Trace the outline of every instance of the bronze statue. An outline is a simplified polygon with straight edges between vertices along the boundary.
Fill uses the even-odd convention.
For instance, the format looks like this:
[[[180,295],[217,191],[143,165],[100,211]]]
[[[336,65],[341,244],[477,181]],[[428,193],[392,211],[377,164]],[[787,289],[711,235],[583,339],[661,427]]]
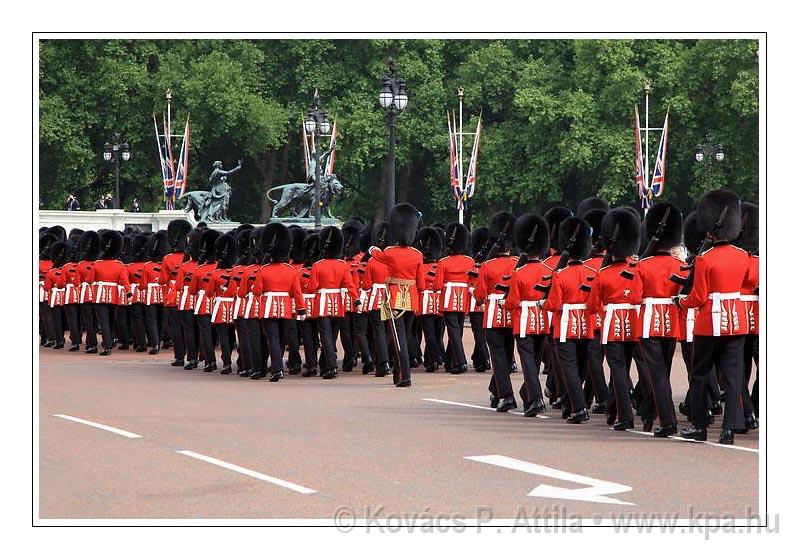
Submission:
[[[267,195],[268,199],[275,204],[272,214],[273,218],[281,217],[281,213],[288,209],[292,217],[301,218],[312,217],[314,213],[314,181],[310,183],[294,183],[277,186],[268,190]],[[334,173],[320,178],[320,192],[321,214],[335,220],[330,210],[330,204],[332,197],[340,193],[344,189]],[[272,199],[268,194],[279,189],[283,190],[279,201]]]
[[[228,217],[228,209],[231,191],[231,187],[227,181],[228,176],[232,175],[241,170],[242,162],[240,158],[236,167],[227,171],[222,169],[222,161],[214,161],[212,173],[209,178],[210,191],[191,191],[183,194],[179,199],[185,201],[184,211],[188,213],[192,211],[196,220],[208,223],[216,223],[230,221]]]

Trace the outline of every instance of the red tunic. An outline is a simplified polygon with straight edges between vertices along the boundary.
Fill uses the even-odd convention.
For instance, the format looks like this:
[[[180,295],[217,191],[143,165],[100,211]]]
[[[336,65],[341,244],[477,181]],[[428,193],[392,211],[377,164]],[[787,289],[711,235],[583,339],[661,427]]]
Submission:
[[[561,253],[553,253],[547,257],[543,261],[543,263],[555,271],[555,268],[558,264],[561,258]],[[598,268],[590,267],[596,270]],[[600,258],[600,259],[602,263],[602,258]],[[583,263],[586,264],[588,263]],[[599,264],[598,267],[599,269]]]
[[[515,256],[505,255],[487,261],[481,264],[478,280],[474,294],[475,298],[479,304],[484,303],[484,328],[512,328],[511,314],[505,305],[506,293],[496,288],[498,284],[508,286],[511,275],[519,259]]]
[[[596,274],[595,270],[577,261],[573,261],[564,268],[554,272],[550,291],[544,305],[544,309],[553,313],[552,322],[554,339],[564,342],[568,339],[592,339],[594,330],[595,317],[587,312],[586,303],[590,294],[580,286],[591,287],[591,280]]]
[[[175,287],[177,298],[177,306],[180,311],[194,311],[195,301],[195,295],[189,292],[194,273],[197,268],[197,261],[191,259],[181,264],[176,276]]]
[[[704,253],[696,257],[693,286],[691,292],[681,305],[690,308],[697,307],[693,334],[703,336],[732,336],[747,334],[747,324],[744,304],[741,300],[741,289],[749,282],[750,264],[750,254],[730,244],[721,244],[713,247]]]
[[[587,311],[591,314],[602,314],[602,343],[638,341],[640,329],[639,320],[639,314],[642,295],[642,283],[638,268],[629,266],[627,260],[603,267],[597,274],[591,285],[591,291],[587,304]],[[623,272],[628,273],[632,278],[621,276]]]
[[[195,297],[194,308],[195,314],[200,315],[210,315],[212,310],[213,296],[211,280],[211,276],[217,267],[216,263],[205,263],[197,266],[193,274],[189,288],[189,293]]]
[[[78,303],[90,303],[94,302],[92,285],[88,279],[91,271],[94,265],[95,261],[88,261],[84,260],[79,262],[76,266],[76,270],[74,280],[75,285],[78,292]]]
[[[745,282],[742,287],[741,293],[745,311],[747,334],[759,335],[759,304],[757,292],[758,292],[759,274],[759,257],[751,254],[750,259],[748,275]]]
[[[122,288],[122,293],[126,294],[130,292],[130,284],[127,272],[127,267],[121,261],[113,259],[98,260],[94,263],[89,273],[88,282],[94,284],[93,291],[94,303],[105,304],[119,304],[125,302],[120,302],[120,288]]]
[[[271,263],[261,267],[254,284],[253,291],[262,301],[262,313],[261,318],[291,319],[293,315],[293,309],[305,309],[305,305],[297,271],[293,266],[287,263]]]
[[[367,262],[365,268],[365,272],[363,276],[363,287],[367,295],[365,306],[368,311],[378,311],[386,296],[387,291],[386,279],[388,275],[388,267],[384,264],[375,259],[370,258]]]
[[[296,271],[299,281],[305,304],[307,317],[312,319],[317,317],[315,304],[316,294],[310,287],[311,281],[311,267],[303,266]]]
[[[44,282],[44,290],[49,296],[49,307],[59,307],[64,305],[65,287],[65,275],[60,267],[52,267],[46,272]]]
[[[422,269],[423,254],[414,247],[404,246],[390,246],[383,250],[373,246],[369,250],[372,258],[386,265],[388,270],[386,282],[389,292],[391,309],[406,310],[419,314],[420,306],[420,300],[419,291],[424,285]]]
[[[245,319],[257,319],[261,317],[261,298],[256,296],[253,291],[253,287],[260,267],[257,263],[245,266],[241,273],[241,281],[238,287],[237,296],[239,298],[239,307],[235,312],[235,318],[241,317]]]
[[[358,252],[351,258],[344,259],[349,266],[352,280],[358,294],[358,299],[363,301],[362,295],[360,290],[361,284],[361,276],[358,272],[361,268],[361,259],[365,253],[362,252]],[[354,312],[353,301],[354,301],[346,291],[343,291],[342,294],[344,306],[346,312]]]
[[[50,260],[39,260],[39,303],[49,302],[49,292],[45,288],[45,278],[47,273],[53,266],[53,262]]]
[[[215,268],[210,276],[210,280],[206,288],[208,296],[212,303],[211,320],[213,324],[229,324],[233,322],[236,297],[235,296],[235,281],[233,277],[233,268],[225,269]]]
[[[545,293],[534,288],[538,285],[542,287],[549,286],[552,280],[553,270],[542,262],[538,260],[531,260],[513,272],[505,307],[511,312],[513,333],[524,339],[527,335],[539,335],[550,334],[550,314],[542,308],[545,300]]]
[[[135,304],[143,304],[146,299],[146,279],[144,271],[144,262],[135,262],[127,265],[128,276],[131,283],[131,290],[133,294],[132,303]]]
[[[682,324],[679,310],[674,304],[671,298],[679,293],[680,285],[668,279],[672,274],[685,275],[681,268],[685,263],[681,260],[667,253],[661,253],[640,260],[637,266],[642,282],[642,305],[640,317],[640,329],[639,333],[641,338],[681,338]]]
[[[64,305],[76,304],[79,303],[79,290],[76,285],[77,269],[77,263],[69,262],[62,267],[62,280],[64,283]]]
[[[358,299],[358,293],[353,283],[349,264],[342,260],[329,258],[318,261],[312,266],[309,290],[316,294],[315,301],[315,309],[318,317],[343,317],[345,312],[343,300],[344,289],[354,301]]]
[[[440,311],[445,312],[468,312],[470,296],[469,290],[470,280],[468,273],[475,268],[474,258],[464,255],[452,255],[443,258],[439,261],[434,282],[434,289],[440,293]]]
[[[435,277],[438,266],[436,262],[428,263],[421,264],[422,277],[423,281],[422,288],[420,295],[420,315],[435,315],[439,313],[439,293],[435,288]]]
[[[179,302],[178,292],[176,286],[180,270],[184,260],[184,253],[180,252],[177,252],[166,255],[163,259],[161,265],[161,273],[159,279],[164,297],[164,305],[167,307],[177,307]]]
[[[160,282],[160,277],[162,269],[161,263],[151,261],[144,263],[143,270],[145,297],[144,303],[147,305],[155,305],[164,303],[162,284]]]

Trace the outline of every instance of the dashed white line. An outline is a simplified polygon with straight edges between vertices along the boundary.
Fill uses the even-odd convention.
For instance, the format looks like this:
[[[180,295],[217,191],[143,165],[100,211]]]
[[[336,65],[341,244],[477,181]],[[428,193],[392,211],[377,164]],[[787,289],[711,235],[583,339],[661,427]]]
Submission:
[[[302,494],[312,494],[317,492],[315,490],[305,487],[249,469],[208,456],[204,455],[188,450],[179,450],[177,453],[203,461],[235,472],[277,485]]]
[[[446,400],[437,399],[429,398],[423,398],[424,401],[434,402],[451,405],[490,411],[496,412],[497,411],[493,408],[486,406],[477,405]],[[524,412],[514,411],[509,411],[510,414],[520,415],[524,416]],[[546,419],[550,416],[543,415],[538,415],[533,418],[539,418]]]
[[[86,425],[107,431],[132,439],[144,437],[141,435],[106,425],[83,419],[63,414],[56,414],[52,416],[79,423]]]

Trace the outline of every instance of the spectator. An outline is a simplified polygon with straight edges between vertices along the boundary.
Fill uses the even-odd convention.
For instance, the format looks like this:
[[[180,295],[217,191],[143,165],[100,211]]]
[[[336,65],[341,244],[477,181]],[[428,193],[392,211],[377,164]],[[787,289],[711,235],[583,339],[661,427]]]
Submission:
[[[112,196],[109,192],[109,194],[106,194],[103,203],[105,209],[114,209],[114,201]]]
[[[68,211],[80,211],[80,205],[77,199],[74,194],[70,194],[67,199],[64,209]]]
[[[134,198],[132,203],[131,210],[129,211],[137,213],[140,212],[140,206],[137,198]]]

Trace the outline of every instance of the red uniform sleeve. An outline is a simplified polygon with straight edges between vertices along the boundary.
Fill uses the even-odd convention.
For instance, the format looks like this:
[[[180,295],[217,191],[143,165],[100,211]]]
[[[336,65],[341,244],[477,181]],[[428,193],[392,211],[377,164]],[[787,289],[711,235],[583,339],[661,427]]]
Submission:
[[[543,307],[545,310],[553,312],[557,311],[561,309],[563,296],[562,289],[562,284],[561,275],[554,273],[552,278],[551,287]]]
[[[354,284],[352,276],[350,273],[349,267],[343,271],[341,284],[339,288],[346,288],[352,301],[354,302],[359,300],[359,294]]]
[[[291,285],[290,294],[294,301],[296,310],[298,311],[302,310],[305,311],[305,300],[301,289],[298,275],[294,272]]]
[[[128,275],[127,267],[121,266],[119,276],[117,280],[117,283],[122,285],[125,289],[126,293],[131,292],[131,287]]]
[[[709,293],[708,290],[708,266],[703,256],[699,256],[695,259],[694,268],[694,279],[692,288],[690,293],[682,305],[687,308],[699,308],[707,301]]]
[[[591,291],[587,303],[587,313],[592,314],[601,313],[603,309],[604,297],[604,285],[602,273],[599,273],[595,279],[591,284]]]
[[[488,275],[486,265],[481,266],[478,278],[475,289],[474,296],[476,300],[479,304],[483,302],[486,298],[488,293],[487,286],[487,277]]]
[[[520,305],[521,298],[520,297],[520,290],[519,286],[520,282],[519,274],[515,271],[513,271],[509,289],[506,299],[506,308],[510,310],[514,309]]]
[[[256,274],[256,278],[253,284],[252,292],[259,297],[263,292],[263,282],[261,270]]]
[[[391,257],[391,255],[378,248],[373,246],[369,250],[371,257],[376,259],[379,262],[388,266],[393,265],[393,260]]]
[[[309,293],[316,293],[319,287],[318,270],[319,270],[318,263],[313,264],[311,270],[311,276],[309,282]]]

